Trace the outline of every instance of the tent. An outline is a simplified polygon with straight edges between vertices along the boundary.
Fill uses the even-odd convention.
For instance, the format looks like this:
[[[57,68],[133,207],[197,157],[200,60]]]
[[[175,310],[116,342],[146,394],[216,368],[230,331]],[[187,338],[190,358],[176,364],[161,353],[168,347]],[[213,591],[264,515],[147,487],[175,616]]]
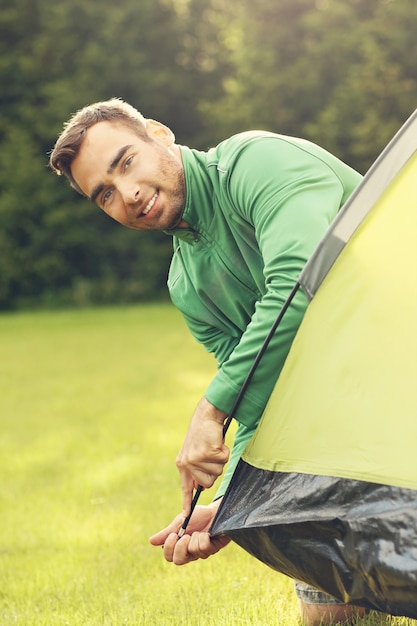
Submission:
[[[390,142],[334,221],[300,276],[299,283],[311,301],[256,432],[242,456],[211,529],[212,534],[223,533],[272,568],[327,592],[345,602],[398,615],[417,617],[417,110]]]

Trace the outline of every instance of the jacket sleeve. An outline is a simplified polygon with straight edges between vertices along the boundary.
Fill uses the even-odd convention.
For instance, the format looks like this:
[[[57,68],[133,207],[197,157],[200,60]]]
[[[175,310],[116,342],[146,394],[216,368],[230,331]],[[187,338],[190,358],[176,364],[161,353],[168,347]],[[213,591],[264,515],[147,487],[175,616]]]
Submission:
[[[303,267],[347,196],[359,182],[361,176],[346,166],[347,178],[351,187],[349,193],[338,172],[317,154],[283,139],[277,149],[276,139],[264,139],[248,146],[239,157],[228,175],[227,188],[230,201],[239,217],[253,225],[255,236],[264,261],[265,293],[256,304],[252,319],[228,358],[222,365],[207,390],[206,397],[213,404],[226,412],[230,411],[237,394],[267,334],[296,282]],[[259,420],[281,370],[305,311],[308,302],[300,289],[278,328],[256,372],[235,416],[238,422],[252,430]]]
[[[302,269],[339,209],[362,177],[346,166],[346,180],[342,181],[339,175],[326,161],[299,146],[282,141],[277,151],[275,140],[265,140],[252,144],[239,158],[228,179],[228,192],[235,211],[252,225],[264,262],[265,293],[257,303],[251,321],[227,360],[222,365],[206,392],[207,399],[214,405],[228,413],[245,378],[264,340],[297,281]],[[238,461],[254,432],[287,356],[307,306],[307,300],[300,289],[278,327],[243,399],[235,415],[238,426],[228,466],[215,498],[224,495]]]

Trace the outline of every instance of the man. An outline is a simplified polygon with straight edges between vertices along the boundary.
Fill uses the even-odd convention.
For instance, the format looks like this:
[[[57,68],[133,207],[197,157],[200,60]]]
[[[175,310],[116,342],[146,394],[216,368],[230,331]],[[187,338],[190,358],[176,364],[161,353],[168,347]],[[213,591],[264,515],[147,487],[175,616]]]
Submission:
[[[165,558],[179,565],[214,554],[229,541],[225,538],[212,538],[207,532],[241,453],[254,432],[282,367],[307,305],[304,295],[299,292],[269,346],[235,415],[238,425],[228,470],[212,504],[195,510],[186,534],[179,540],[177,534],[183,518],[188,514],[194,488],[199,484],[208,489],[222,473],[230,454],[222,439],[223,424],[260,347],[305,263],[340,208],[360,181],[359,174],[319,147],[306,141],[265,132],[248,132],[230,138],[205,153],[177,145],[172,131],[162,124],[145,118],[131,106],[116,99],[82,108],[66,125],[51,154],[50,165],[56,173],[65,175],[74,187],[122,225],[139,230],[162,230],[173,236],[174,250],[168,281],[171,298],[182,313],[194,337],[216,356],[219,369],[196,409],[177,460],[183,495],[183,512],[167,527],[151,538],[152,545],[163,545]],[[312,626],[321,620],[346,619],[356,613],[355,607],[349,607],[305,585],[298,584],[296,588],[305,622]]]

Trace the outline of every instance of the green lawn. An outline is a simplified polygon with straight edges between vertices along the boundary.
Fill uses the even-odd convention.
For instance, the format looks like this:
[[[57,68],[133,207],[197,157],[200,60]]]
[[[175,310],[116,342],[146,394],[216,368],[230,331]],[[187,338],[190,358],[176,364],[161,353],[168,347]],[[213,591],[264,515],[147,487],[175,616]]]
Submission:
[[[150,546],[147,539],[180,511],[181,496],[174,460],[193,410],[215,368],[214,360],[192,341],[177,312],[165,305],[58,312],[26,313],[0,316],[0,626],[56,626],[147,625],[234,626],[239,624],[292,626],[298,623],[296,604],[291,582],[232,545],[212,559],[180,568],[164,562],[161,550]],[[387,624],[375,615],[357,624]],[[398,617],[388,622],[397,626],[417,623]]]

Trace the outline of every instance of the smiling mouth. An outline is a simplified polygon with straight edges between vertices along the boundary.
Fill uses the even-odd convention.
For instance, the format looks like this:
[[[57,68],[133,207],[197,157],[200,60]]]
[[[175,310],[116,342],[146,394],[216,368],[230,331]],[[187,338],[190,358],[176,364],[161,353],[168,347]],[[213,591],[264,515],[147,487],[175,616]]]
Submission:
[[[159,194],[159,192],[156,192],[146,206],[142,212],[141,216],[146,216],[150,211],[154,205]]]

